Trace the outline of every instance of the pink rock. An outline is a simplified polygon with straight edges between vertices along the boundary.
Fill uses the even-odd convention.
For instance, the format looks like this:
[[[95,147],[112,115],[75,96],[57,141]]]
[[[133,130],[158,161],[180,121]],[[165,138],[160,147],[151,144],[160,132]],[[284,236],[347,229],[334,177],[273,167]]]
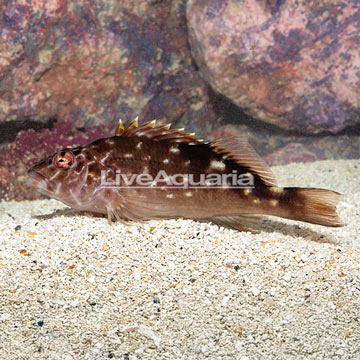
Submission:
[[[186,32],[185,0],[148,1],[102,0],[95,2],[79,2],[75,0],[51,0],[47,1],[8,1],[1,5],[0,28],[0,122],[29,118],[45,123],[51,118],[71,120],[77,128],[86,128],[105,122],[116,124],[119,118],[130,121],[137,116],[145,120],[159,119],[168,122],[174,120],[186,124],[203,118],[206,114],[210,121],[214,116],[209,105],[206,86],[193,65],[188,46]]]
[[[360,24],[360,4],[358,0],[343,1],[339,0],[300,1],[284,0],[278,1],[230,0],[226,1],[212,0],[190,0],[187,5],[187,14],[190,42],[193,55],[203,77],[216,91],[224,95],[255,118],[274,124],[285,129],[294,129],[311,133],[327,130],[336,133],[348,126],[360,124]]]
[[[318,160],[320,160],[315,152],[311,152],[311,150],[306,147],[306,145],[299,143],[291,143],[275,152],[270,155],[265,157],[266,162],[269,164],[275,164],[280,165],[278,164],[295,163],[301,163],[312,162]]]

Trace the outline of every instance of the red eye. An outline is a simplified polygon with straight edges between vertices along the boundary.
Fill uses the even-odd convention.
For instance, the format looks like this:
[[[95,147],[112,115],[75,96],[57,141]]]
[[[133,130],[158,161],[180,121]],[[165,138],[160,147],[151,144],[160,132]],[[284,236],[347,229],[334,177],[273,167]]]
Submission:
[[[73,165],[75,158],[74,154],[70,151],[69,150],[65,150],[60,152],[55,156],[53,161],[55,166],[59,168],[68,169]]]

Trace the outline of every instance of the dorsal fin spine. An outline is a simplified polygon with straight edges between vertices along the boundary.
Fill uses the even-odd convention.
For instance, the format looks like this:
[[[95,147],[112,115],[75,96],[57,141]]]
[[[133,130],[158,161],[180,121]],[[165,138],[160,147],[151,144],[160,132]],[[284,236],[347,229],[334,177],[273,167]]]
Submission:
[[[120,118],[119,120],[118,127],[120,130],[124,130],[125,129],[123,125],[122,119]]]

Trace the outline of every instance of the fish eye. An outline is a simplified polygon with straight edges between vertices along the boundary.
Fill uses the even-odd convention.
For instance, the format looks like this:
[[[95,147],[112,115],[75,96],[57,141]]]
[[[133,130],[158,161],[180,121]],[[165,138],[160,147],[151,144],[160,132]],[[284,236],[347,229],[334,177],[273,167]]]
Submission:
[[[73,164],[75,159],[75,157],[73,153],[69,150],[65,150],[58,153],[54,156],[53,163],[57,168],[61,168],[65,170],[69,169]]]

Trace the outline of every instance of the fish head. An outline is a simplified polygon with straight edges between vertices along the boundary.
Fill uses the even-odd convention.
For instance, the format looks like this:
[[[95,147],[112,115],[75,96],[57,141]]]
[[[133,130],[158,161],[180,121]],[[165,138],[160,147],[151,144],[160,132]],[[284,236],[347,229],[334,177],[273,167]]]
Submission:
[[[74,208],[82,210],[88,210],[91,206],[90,202],[91,196],[99,185],[101,176],[101,169],[95,160],[94,153],[84,146],[72,149],[68,148],[63,149],[33,165],[27,171],[27,184],[35,189],[42,194],[60,201]]]

